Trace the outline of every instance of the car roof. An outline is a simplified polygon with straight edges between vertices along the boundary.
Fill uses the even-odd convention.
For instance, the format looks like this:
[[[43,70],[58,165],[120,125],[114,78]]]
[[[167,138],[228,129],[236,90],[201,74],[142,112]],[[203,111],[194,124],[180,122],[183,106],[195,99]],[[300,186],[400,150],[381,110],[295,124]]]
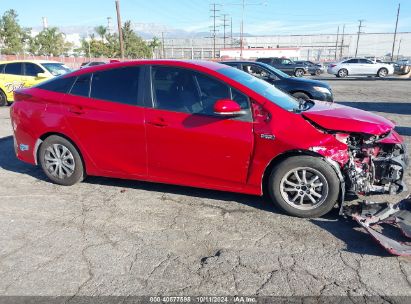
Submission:
[[[14,60],[4,61],[0,61],[0,64],[17,63],[27,62],[28,63],[35,63],[39,64],[46,63],[62,63],[57,61],[43,60],[32,60],[26,59],[28,60]],[[62,64],[64,64],[63,62]]]
[[[188,67],[204,69],[216,71],[222,68],[226,68],[227,66],[216,62],[200,60],[175,60],[161,59],[151,60],[144,59],[140,60],[135,60],[119,62],[115,62],[101,65],[92,66],[77,70],[69,74],[74,76],[92,72],[95,71],[105,70],[108,68],[122,67],[140,65],[167,65],[183,67]]]

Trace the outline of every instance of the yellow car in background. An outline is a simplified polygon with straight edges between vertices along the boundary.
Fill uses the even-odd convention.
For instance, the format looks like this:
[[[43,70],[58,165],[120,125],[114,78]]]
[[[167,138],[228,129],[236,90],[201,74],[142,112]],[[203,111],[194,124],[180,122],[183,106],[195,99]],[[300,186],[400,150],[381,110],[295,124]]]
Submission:
[[[29,87],[53,77],[67,73],[71,71],[69,68],[62,63],[53,61],[33,60],[16,60],[12,61],[0,61],[0,106],[3,106],[14,101],[13,92],[17,89],[23,87]]]

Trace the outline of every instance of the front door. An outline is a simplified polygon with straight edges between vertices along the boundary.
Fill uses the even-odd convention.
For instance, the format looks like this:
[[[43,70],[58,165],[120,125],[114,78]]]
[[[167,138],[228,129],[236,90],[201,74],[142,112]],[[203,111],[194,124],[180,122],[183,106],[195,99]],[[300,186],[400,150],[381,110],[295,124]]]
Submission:
[[[69,128],[79,144],[92,160],[98,169],[110,175],[131,176],[145,176],[147,172],[144,117],[144,109],[140,87],[142,70],[140,67],[127,67],[101,71],[90,74],[79,75],[69,93],[64,97],[61,105]]]
[[[165,66],[153,66],[151,71],[153,108],[146,110],[147,149],[148,159],[148,173],[150,177],[178,184],[199,185],[219,185],[242,184],[246,183],[249,164],[253,146],[253,130],[248,97],[214,78],[192,70]],[[214,102],[223,98],[236,100],[248,114],[235,118],[226,118],[216,116],[213,111]]]

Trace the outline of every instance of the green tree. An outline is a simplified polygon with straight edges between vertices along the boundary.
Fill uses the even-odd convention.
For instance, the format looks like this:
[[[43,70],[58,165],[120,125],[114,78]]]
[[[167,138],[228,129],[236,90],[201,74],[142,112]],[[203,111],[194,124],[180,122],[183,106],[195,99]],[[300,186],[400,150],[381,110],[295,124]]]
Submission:
[[[41,31],[40,33],[30,40],[29,44],[29,48],[30,52],[36,55],[59,56],[64,54],[68,52],[72,48],[72,44],[65,41],[65,35],[59,31],[57,27],[50,27],[52,28],[47,28]]]
[[[152,54],[154,54],[156,49],[160,47],[162,44],[159,39],[160,38],[154,37],[153,36],[153,40],[149,43],[149,46],[152,50]]]
[[[107,28],[101,25],[99,26],[98,26],[94,28],[95,32],[99,35],[102,41],[104,42],[107,34],[108,33]]]
[[[152,58],[152,52],[150,48],[145,41],[134,32],[131,25],[131,21],[126,21],[122,29],[123,37],[124,42],[125,56],[129,58]]]
[[[0,42],[3,46],[2,51],[3,54],[18,54],[24,51],[25,42],[29,39],[29,33],[30,29],[23,28],[19,25],[18,20],[18,13],[14,10],[7,10],[0,19]]]

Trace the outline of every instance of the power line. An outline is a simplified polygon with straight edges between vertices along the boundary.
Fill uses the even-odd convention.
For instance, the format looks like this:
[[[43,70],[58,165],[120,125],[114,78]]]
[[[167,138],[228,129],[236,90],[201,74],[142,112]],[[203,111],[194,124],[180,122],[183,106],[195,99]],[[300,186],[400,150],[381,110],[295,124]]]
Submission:
[[[394,51],[396,39],[397,30],[399,17],[400,11],[400,4],[398,4],[398,8],[397,13],[395,29],[393,43],[391,55],[391,61],[393,61],[394,55]]]
[[[364,27],[362,24],[365,20],[361,20],[363,19],[359,20],[359,24],[357,36],[357,41],[355,55],[354,57],[357,57],[358,49],[359,41],[361,32],[361,28]]]

